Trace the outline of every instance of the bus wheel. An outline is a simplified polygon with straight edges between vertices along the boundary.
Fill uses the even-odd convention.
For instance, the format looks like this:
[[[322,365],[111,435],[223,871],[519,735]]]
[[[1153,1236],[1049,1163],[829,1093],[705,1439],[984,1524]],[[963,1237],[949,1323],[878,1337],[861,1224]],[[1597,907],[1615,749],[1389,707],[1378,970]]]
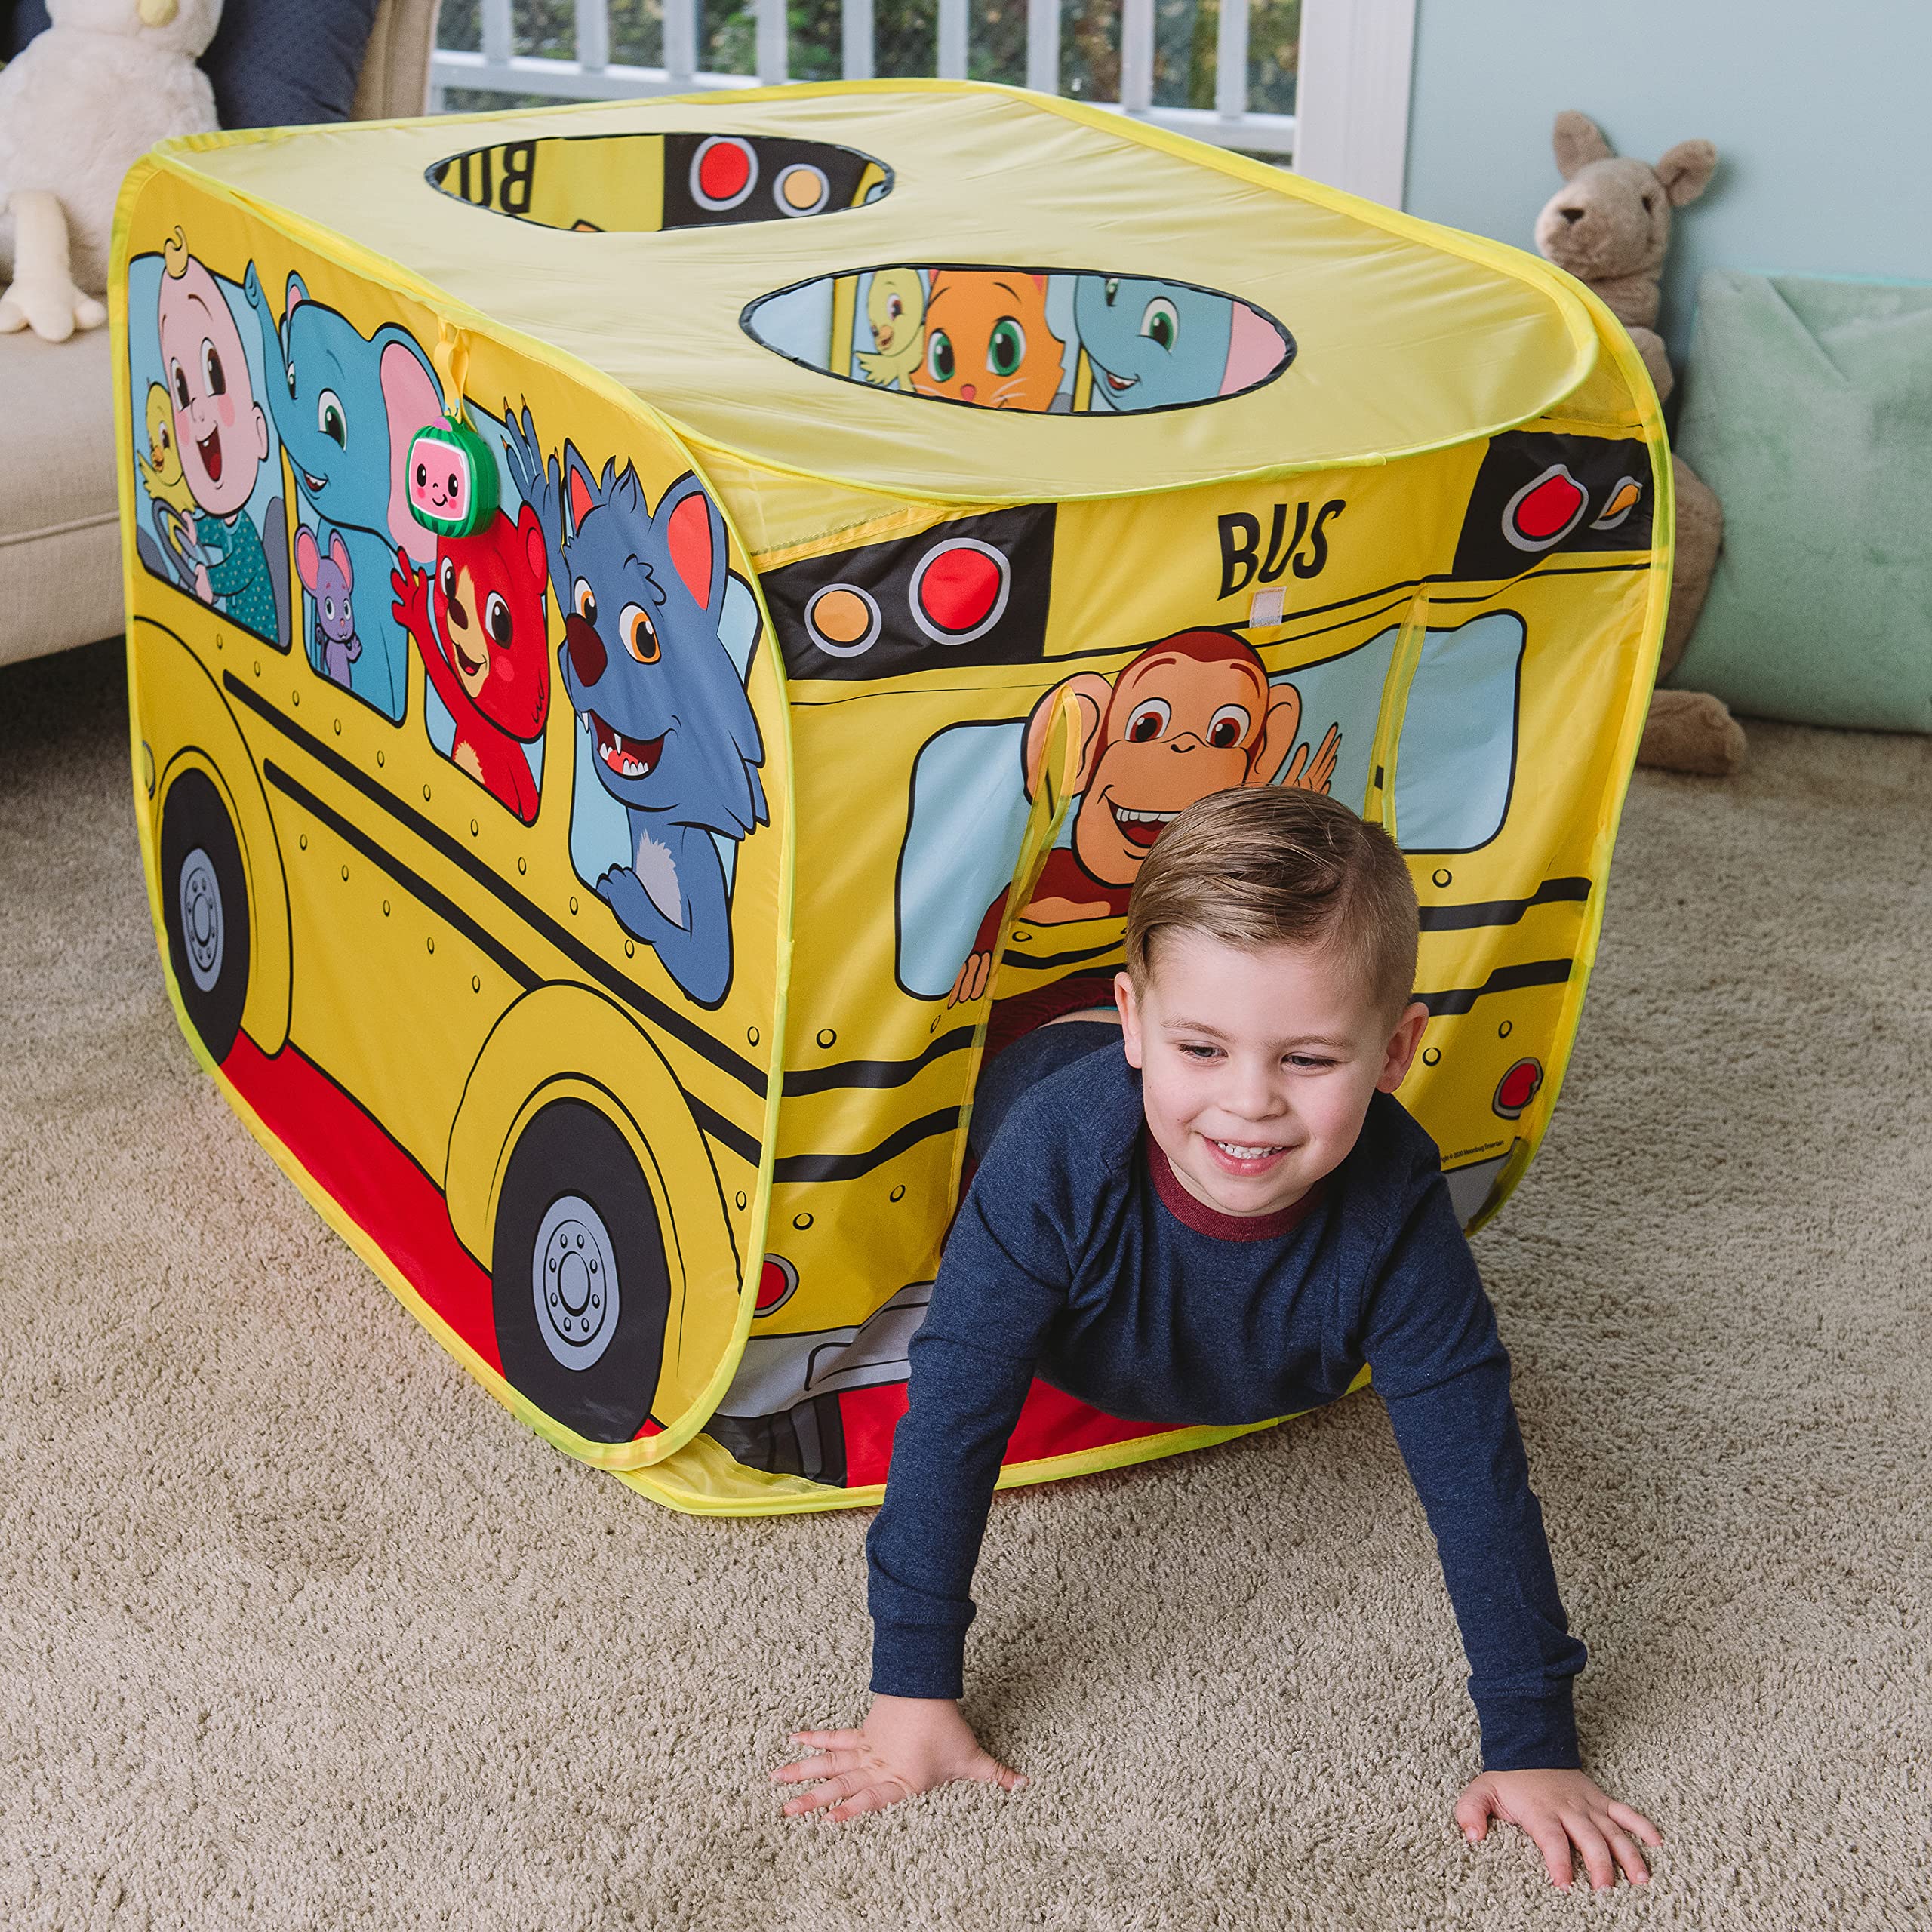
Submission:
[[[501,1186],[493,1235],[491,1275],[495,1331],[505,1377],[520,1393],[553,1419],[593,1441],[631,1441],[649,1414],[660,1371],[671,1294],[663,1235],[653,1195],[628,1143],[607,1118],[586,1103],[565,1098],[546,1105],[532,1118],[516,1143]]]
[[[249,978],[251,936],[247,884],[238,841],[222,796],[205,772],[190,768],[171,783],[162,808],[160,841],[161,898],[171,967],[188,1016],[210,1057],[218,1064],[226,1058],[239,1030]]]

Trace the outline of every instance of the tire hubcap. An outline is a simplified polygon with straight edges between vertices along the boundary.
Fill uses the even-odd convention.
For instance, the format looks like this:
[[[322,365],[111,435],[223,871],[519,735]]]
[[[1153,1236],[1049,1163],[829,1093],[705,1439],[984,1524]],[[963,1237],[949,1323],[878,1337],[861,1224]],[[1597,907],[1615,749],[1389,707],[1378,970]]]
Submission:
[[[204,995],[213,991],[220,977],[223,955],[223,921],[220,891],[212,862],[204,848],[197,847],[184,859],[179,876],[180,909],[189,973],[198,989]]]
[[[574,1371],[587,1371],[599,1360],[614,1336],[620,1309],[617,1269],[611,1236],[595,1206],[581,1197],[567,1194],[552,1204],[540,1225],[533,1248],[532,1288],[538,1329],[552,1356],[562,1366]]]

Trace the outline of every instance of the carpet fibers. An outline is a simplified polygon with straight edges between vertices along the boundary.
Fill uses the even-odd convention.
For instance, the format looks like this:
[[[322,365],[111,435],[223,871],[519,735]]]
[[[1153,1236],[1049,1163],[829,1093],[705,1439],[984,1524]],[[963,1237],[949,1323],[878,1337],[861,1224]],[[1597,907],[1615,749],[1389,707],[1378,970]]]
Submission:
[[[780,1818],[767,1776],[789,1727],[857,1720],[867,1660],[860,1514],[734,1522],[681,1518],[555,1453],[476,1388],[315,1216],[197,1070],[162,992],[132,828],[118,652],[101,648],[0,674],[0,1924],[22,1927],[926,1928],[1506,1928],[1617,1924],[1764,1931],[1930,1926],[1932,1379],[1932,740],[1756,726],[1750,768],[1730,784],[1639,776],[1625,819],[1601,953],[1568,1084],[1537,1164],[1477,1251],[1515,1361],[1518,1404],[1569,1611],[1592,1651],[1579,1705],[1589,1767],[1666,1834],[1651,1887],[1557,1895],[1519,1832],[1466,1847],[1450,1814],[1476,1749],[1457,1637],[1426,1526],[1374,1397],[1214,1451],[1003,1498],[987,1537],[967,1707],[991,1747],[1032,1776],[1020,1794],[960,1786],[845,1827]]]

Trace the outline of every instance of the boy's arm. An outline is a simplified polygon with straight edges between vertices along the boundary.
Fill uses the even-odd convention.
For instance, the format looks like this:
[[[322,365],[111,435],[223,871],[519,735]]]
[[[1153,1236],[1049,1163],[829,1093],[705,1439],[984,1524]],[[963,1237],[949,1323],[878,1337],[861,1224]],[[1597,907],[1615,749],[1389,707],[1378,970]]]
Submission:
[[[886,1498],[866,1537],[869,1605],[875,1623],[873,1692],[894,1697],[956,1698],[961,1694],[964,1632],[976,1611],[969,1590],[1003,1454],[1031,1383],[1048,1325],[1064,1306],[1068,1278],[1066,1211],[1023,1112],[1016,1109],[979,1171],[948,1238],[926,1318],[912,1345],[909,1407],[894,1435]]]
[[[1580,1761],[1572,1706],[1572,1681],[1586,1661],[1585,1646],[1570,1635],[1509,1392],[1509,1361],[1444,1183],[1436,1177],[1412,1211],[1364,1308],[1363,1349],[1433,1534],[1471,1669],[1469,1687],[1480,1719],[1485,1769],[1575,1768]]]

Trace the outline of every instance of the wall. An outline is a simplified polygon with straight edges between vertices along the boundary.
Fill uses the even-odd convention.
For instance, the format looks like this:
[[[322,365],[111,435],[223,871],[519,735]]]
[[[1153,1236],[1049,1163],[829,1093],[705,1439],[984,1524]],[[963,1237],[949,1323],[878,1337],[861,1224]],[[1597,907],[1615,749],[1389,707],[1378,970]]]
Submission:
[[[1595,119],[1615,149],[1653,159],[1678,140],[1703,136],[1718,146],[1720,168],[1703,198],[1676,214],[1662,324],[1675,358],[1686,350],[1697,275],[1711,266],[1932,280],[1932,166],[1924,100],[1932,65],[1932,9],[1918,0],[1848,0],[1823,8],[1813,0],[1628,0],[1613,10],[1566,0],[1418,0],[1404,205],[1412,213],[1531,248],[1535,215],[1560,184],[1549,146],[1555,113],[1574,106]]]

